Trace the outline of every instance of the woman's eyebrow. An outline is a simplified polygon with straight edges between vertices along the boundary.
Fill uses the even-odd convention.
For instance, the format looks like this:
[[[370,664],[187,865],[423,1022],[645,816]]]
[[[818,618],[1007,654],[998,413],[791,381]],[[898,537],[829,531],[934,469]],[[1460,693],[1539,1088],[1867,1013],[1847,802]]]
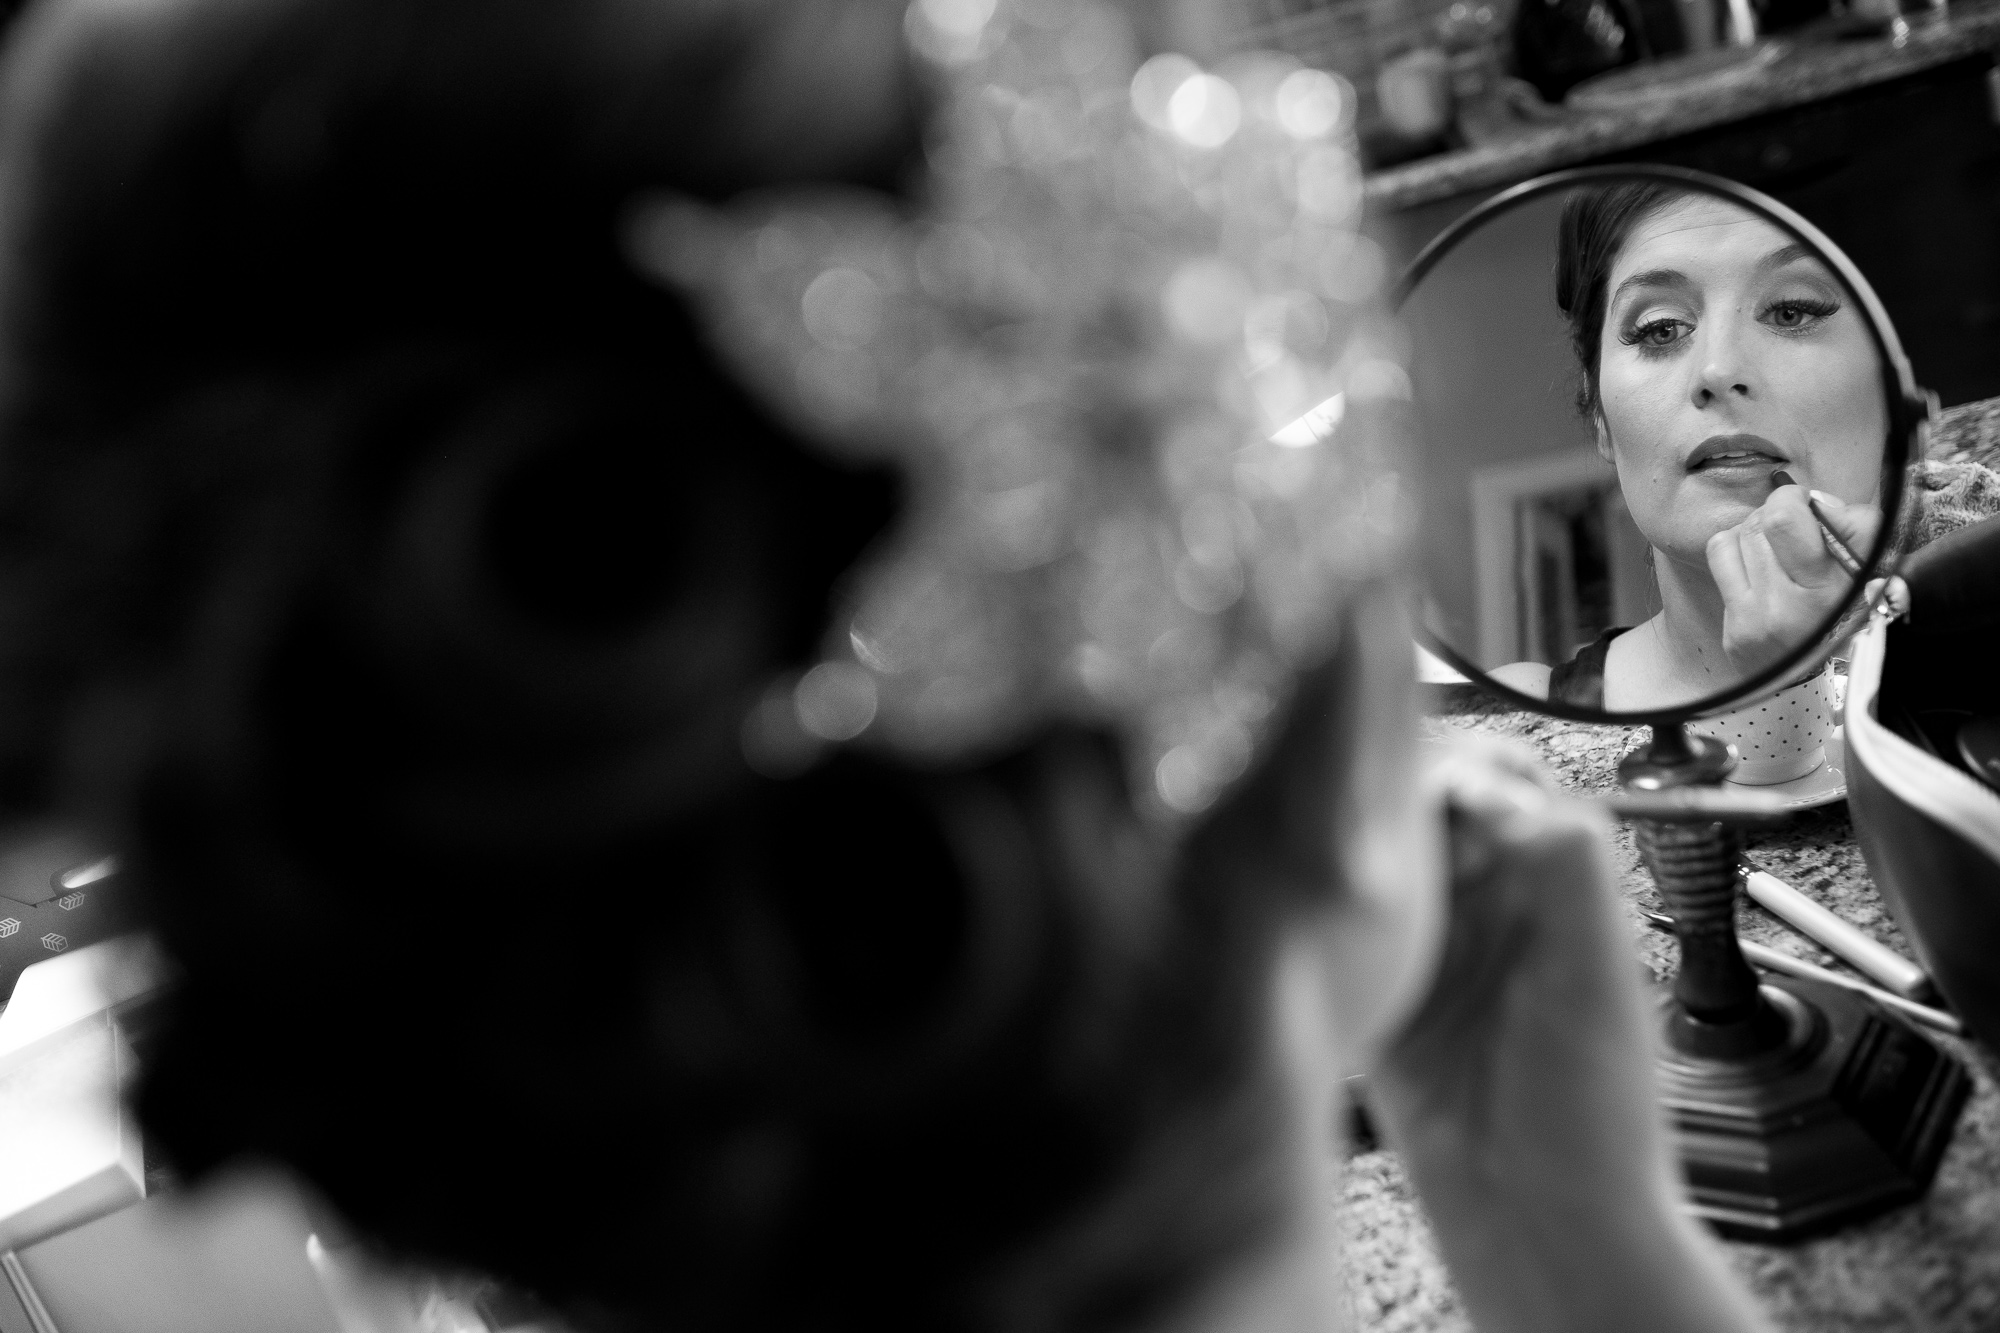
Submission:
[[[1769,272],[1802,258],[1818,258],[1812,247],[1803,242],[1793,242],[1769,252],[1759,260],[1757,266],[1760,271]]]
[[[1631,274],[1619,283],[1606,306],[1614,305],[1628,289],[1650,287],[1684,288],[1690,285],[1686,275],[1680,271],[1671,269],[1652,269]]]

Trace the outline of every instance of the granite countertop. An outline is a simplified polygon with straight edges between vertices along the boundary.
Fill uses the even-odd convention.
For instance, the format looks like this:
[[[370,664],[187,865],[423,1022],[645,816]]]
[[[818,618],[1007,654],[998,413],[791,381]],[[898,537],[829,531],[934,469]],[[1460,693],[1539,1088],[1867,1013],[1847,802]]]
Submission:
[[[1976,1082],[1935,1181],[1925,1198],[1820,1238],[1789,1245],[1724,1241],[1727,1257],[1783,1330],[1836,1333],[1906,1329],[1923,1333],[1990,1333],[2000,1321],[2000,1062],[1981,1046],[1939,1038],[1968,1064]],[[1457,1302],[1418,1204],[1393,1154],[1377,1149],[1350,1158],[1340,1206],[1346,1265],[1358,1328],[1374,1333],[1459,1333],[1472,1327]],[[1750,850],[1769,871],[1907,955],[1909,949],[1882,907],[1855,840],[1844,801],[1799,814],[1783,827],[1751,833]],[[1463,686],[1440,697],[1430,724],[1515,739],[1539,753],[1565,789],[1581,792],[1615,791],[1617,761],[1644,738],[1641,727],[1587,725],[1511,710]],[[1634,952],[1661,979],[1672,975],[1674,943],[1645,925],[1636,909],[1660,905],[1627,827],[1613,835],[1618,887],[1631,921]],[[1841,971],[1837,960],[1748,902],[1739,910],[1742,936]]]
[[[1364,185],[1365,206],[1374,213],[1391,212],[1466,192],[1501,185],[1685,134],[1820,100],[1925,70],[2000,45],[2000,0],[1975,0],[1951,5],[1941,18],[1914,21],[1900,35],[1866,39],[1818,40],[1780,33],[1790,51],[1752,77],[1718,88],[1703,86],[1699,96],[1657,97],[1612,112],[1565,109],[1558,120],[1521,126],[1518,134],[1500,141],[1441,154],[1370,174]]]
[[[1955,406],[1939,413],[1931,428],[1930,457],[1949,462],[1975,462],[1990,468],[2000,469],[2000,398],[1989,398]]]

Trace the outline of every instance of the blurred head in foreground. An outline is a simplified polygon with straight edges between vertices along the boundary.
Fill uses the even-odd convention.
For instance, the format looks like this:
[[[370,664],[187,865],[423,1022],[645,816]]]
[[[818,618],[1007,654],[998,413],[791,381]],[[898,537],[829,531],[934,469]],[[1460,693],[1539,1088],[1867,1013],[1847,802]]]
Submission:
[[[898,473],[825,461],[716,362],[682,301],[638,276],[619,247],[620,210],[644,190],[718,201],[755,187],[812,180],[893,192],[906,177],[920,128],[898,6],[860,1],[786,7],[298,0],[46,4],[15,39],[1,121],[0,772],[15,803],[80,813],[121,842],[147,889],[151,924],[184,975],[140,1093],[148,1131],[191,1176],[247,1154],[285,1161],[389,1251],[510,1277],[589,1325],[624,1327],[1120,1328],[1159,1324],[1322,1235],[1331,1077],[1406,1010],[1433,948],[1435,889],[1407,780],[1407,635],[1386,582],[1357,586],[1244,776],[1183,835],[1145,813],[1114,730],[1059,709],[980,754],[922,760],[856,745],[775,778],[745,762],[744,723],[772,685],[816,659],[843,575],[899,513]]]

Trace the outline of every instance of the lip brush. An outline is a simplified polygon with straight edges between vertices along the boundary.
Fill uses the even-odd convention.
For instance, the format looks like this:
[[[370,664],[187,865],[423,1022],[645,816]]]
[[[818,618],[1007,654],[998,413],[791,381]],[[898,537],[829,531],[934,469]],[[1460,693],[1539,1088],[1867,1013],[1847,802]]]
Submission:
[[[1807,502],[1819,525],[1824,543],[1830,556],[1851,576],[1859,576],[1864,568],[1863,563],[1829,525],[1817,497],[1808,490]],[[1774,488],[1797,484],[1787,471],[1780,469],[1771,474]]]

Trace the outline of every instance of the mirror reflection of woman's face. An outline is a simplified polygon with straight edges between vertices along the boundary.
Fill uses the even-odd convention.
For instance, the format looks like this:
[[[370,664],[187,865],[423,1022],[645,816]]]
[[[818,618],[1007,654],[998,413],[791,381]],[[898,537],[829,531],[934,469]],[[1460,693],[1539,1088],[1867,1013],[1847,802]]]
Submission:
[[[1700,564],[1710,537],[1741,522],[1770,495],[1772,473],[1783,468],[1801,485],[1856,502],[1875,499],[1886,427],[1879,361],[1864,318],[1833,274],[1790,235],[1741,208],[1713,198],[1693,197],[1673,202],[1635,225],[1610,268],[1599,358],[1600,447],[1617,467],[1626,504],[1647,541],[1668,557]]]

